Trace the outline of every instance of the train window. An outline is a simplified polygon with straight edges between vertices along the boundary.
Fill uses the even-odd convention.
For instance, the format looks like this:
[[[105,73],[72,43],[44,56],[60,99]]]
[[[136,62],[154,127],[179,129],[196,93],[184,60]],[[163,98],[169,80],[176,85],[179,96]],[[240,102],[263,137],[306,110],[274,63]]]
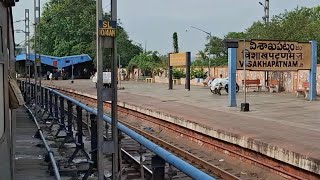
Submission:
[[[0,64],[0,137],[1,139],[4,133],[4,129],[5,123],[4,124],[5,120],[4,122],[5,117],[4,112],[5,114],[4,93],[4,64]]]

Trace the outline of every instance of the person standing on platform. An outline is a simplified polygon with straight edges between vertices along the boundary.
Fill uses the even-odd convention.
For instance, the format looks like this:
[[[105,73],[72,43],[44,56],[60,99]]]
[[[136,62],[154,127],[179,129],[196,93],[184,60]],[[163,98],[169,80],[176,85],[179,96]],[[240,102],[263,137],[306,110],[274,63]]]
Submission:
[[[50,83],[53,83],[52,78],[53,80],[53,75],[50,71],[49,77],[50,81]]]

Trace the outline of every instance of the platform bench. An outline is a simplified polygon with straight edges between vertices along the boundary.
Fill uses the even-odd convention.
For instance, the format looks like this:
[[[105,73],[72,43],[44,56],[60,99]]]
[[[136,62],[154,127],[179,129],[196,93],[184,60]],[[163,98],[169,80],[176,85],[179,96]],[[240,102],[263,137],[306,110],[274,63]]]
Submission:
[[[247,93],[248,89],[253,87],[257,88],[258,92],[261,92],[261,88],[262,86],[259,79],[255,79],[257,80],[245,80],[246,82],[245,81],[246,85],[246,91]],[[243,89],[245,87],[244,84],[244,80],[242,80]]]
[[[279,81],[277,80],[270,80],[268,84],[267,88],[269,92],[275,92],[273,91],[278,92],[279,88]]]
[[[297,96],[298,98],[301,94],[302,95],[306,98],[308,98],[309,90],[309,83],[307,82],[303,82],[302,87],[302,89],[298,89],[296,90]]]

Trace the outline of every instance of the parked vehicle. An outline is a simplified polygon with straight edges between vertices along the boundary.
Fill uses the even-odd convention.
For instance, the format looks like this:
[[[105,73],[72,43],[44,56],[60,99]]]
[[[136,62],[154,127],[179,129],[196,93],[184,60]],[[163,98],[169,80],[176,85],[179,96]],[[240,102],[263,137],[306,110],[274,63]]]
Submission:
[[[224,89],[228,94],[228,84],[229,82],[228,78],[215,78],[210,84],[210,89],[212,93],[221,95],[221,90]],[[236,92],[240,91],[239,90],[239,86],[236,82]]]
[[[103,86],[110,88],[111,88],[111,72],[103,72]],[[96,89],[97,87],[97,82],[98,78],[97,71],[92,78],[92,83],[93,81],[96,85]]]

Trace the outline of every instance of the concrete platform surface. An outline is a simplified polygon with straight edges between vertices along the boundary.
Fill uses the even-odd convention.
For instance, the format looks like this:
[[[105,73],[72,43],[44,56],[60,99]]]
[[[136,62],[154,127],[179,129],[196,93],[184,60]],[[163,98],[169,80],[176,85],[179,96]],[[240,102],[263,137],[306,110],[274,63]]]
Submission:
[[[159,84],[129,81],[125,81],[120,84],[126,89],[118,91],[118,95],[119,105],[139,111],[180,125],[228,142],[259,152],[268,156],[304,169],[320,174],[320,101],[309,102],[302,97],[298,98],[293,94],[279,93],[251,92],[247,93],[247,100],[250,104],[250,112],[240,112],[240,105],[244,100],[244,93],[240,91],[237,95],[237,107],[229,108],[227,101],[229,96],[225,92],[221,96],[212,94],[208,87],[191,86],[191,91],[186,91],[183,86],[174,86],[174,90],[168,90],[168,84]],[[43,83],[50,86],[56,86],[96,96],[96,91],[95,84],[88,80],[75,80],[72,85],[70,81],[66,80],[64,81],[54,81],[52,84],[45,80]]]
[[[43,143],[40,139],[33,138],[33,136],[37,130],[36,126],[32,119],[29,118],[27,110],[23,106],[17,110],[16,118],[17,122],[16,129],[16,141],[15,146],[16,150],[15,155],[15,180],[55,180],[54,176],[50,176],[48,172],[48,164],[44,160],[45,149],[36,146]]]

